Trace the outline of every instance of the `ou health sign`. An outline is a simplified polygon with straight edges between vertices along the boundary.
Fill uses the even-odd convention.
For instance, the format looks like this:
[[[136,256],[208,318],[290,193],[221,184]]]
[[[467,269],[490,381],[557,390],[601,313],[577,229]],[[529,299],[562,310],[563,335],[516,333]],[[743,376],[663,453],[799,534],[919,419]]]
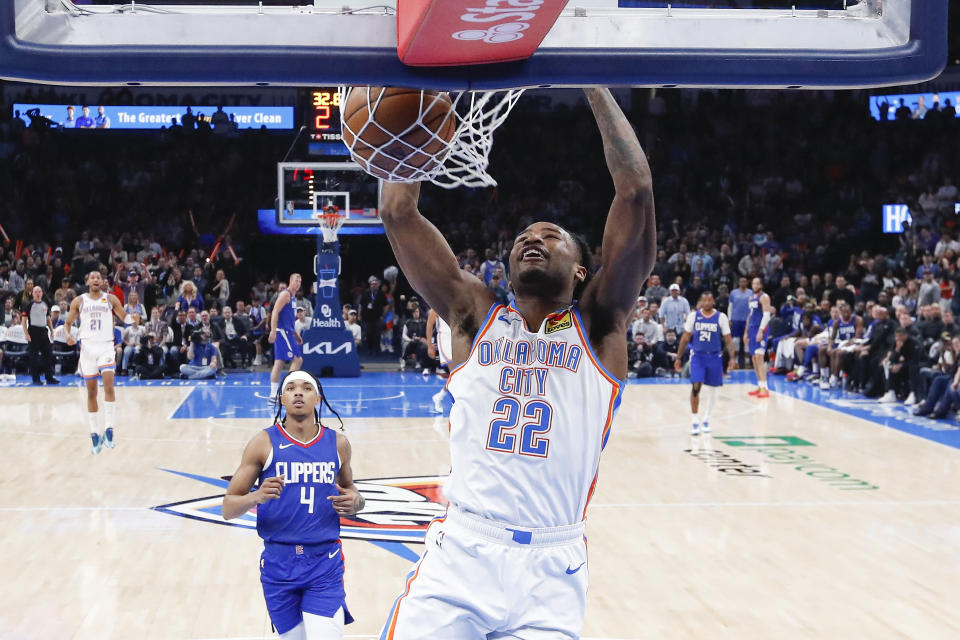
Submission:
[[[904,222],[912,225],[912,217],[908,205],[902,204],[888,204],[883,206],[883,214],[882,218],[883,228],[883,233],[894,234],[899,234],[904,232],[903,226]]]

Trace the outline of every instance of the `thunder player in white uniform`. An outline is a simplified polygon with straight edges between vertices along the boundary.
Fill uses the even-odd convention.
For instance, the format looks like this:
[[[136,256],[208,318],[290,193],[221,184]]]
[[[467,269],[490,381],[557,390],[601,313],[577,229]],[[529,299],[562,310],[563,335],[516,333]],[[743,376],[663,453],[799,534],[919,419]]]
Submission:
[[[115,393],[114,388],[115,356],[114,345],[114,315],[122,322],[125,315],[123,306],[117,297],[104,291],[104,281],[99,271],[91,271],[86,278],[88,292],[77,297],[72,301],[65,325],[71,327],[79,314],[80,322],[79,334],[80,345],[79,370],[85,381],[87,392],[87,414],[91,435],[93,455],[99,453],[103,446],[114,448]],[[104,432],[99,431],[97,394],[98,378],[103,379],[104,393]],[[74,345],[78,341],[70,334],[67,338],[67,345]]]
[[[381,214],[389,241],[409,282],[451,326],[454,365],[446,387],[455,399],[450,418],[451,471],[443,491],[450,504],[446,515],[433,522],[427,531],[423,556],[407,577],[380,635],[381,640],[579,638],[584,621],[588,577],[584,518],[596,481],[600,456],[627,377],[627,329],[641,285],[651,271],[657,243],[649,166],[632,128],[607,89],[585,89],[602,135],[604,152],[616,191],[606,222],[602,247],[603,265],[592,278],[587,243],[552,223],[534,222],[517,236],[509,257],[515,307],[500,306],[484,283],[462,270],[440,232],[418,212],[419,184],[384,184]]]

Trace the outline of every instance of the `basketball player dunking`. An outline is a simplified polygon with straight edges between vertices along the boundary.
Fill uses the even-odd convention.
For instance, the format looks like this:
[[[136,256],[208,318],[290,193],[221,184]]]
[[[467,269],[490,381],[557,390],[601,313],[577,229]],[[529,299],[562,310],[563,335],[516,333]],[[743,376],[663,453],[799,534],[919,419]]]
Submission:
[[[279,410],[274,424],[253,437],[244,451],[240,465],[232,478],[223,502],[222,515],[226,521],[240,516],[257,506],[257,532],[265,542],[260,564],[261,582],[270,618],[282,640],[341,640],[344,624],[353,621],[346,606],[343,577],[344,561],[340,541],[340,517],[353,515],[363,508],[365,501],[353,485],[350,444],[343,434],[321,424],[318,408],[323,401],[322,388],[313,376],[303,370],[288,373],[284,380],[280,403],[285,414],[282,418]],[[259,489],[250,492],[256,482]]]
[[[767,374],[765,362],[767,329],[774,310],[771,304],[769,296],[762,290],[763,284],[761,278],[754,277],[751,284],[752,293],[748,301],[749,309],[747,320],[747,329],[748,349],[759,386],[748,394],[760,398],[768,398]]]
[[[690,400],[693,419],[691,435],[699,435],[701,431],[707,435],[711,430],[709,422],[720,388],[723,383],[722,349],[725,342],[730,358],[728,367],[732,370],[736,368],[736,356],[732,339],[730,323],[726,315],[714,308],[715,301],[712,292],[706,292],[701,295],[697,309],[690,312],[685,322],[684,331],[679,344],[677,353],[681,356],[675,360],[676,371],[681,371],[681,358],[690,343],[692,352],[689,362],[692,387]],[[701,412],[700,397],[701,389],[704,384],[707,388]]]
[[[274,347],[274,361],[270,376],[270,385],[271,403],[276,397],[285,362],[290,362],[290,372],[299,370],[302,364],[302,338],[295,328],[295,312],[293,306],[293,302],[302,282],[301,274],[294,273],[289,276],[288,287],[279,293],[271,312],[270,329],[268,340]]]
[[[603,139],[604,154],[616,189],[602,240],[603,267],[591,278],[590,252],[586,242],[553,223],[532,223],[516,237],[508,259],[516,306],[500,306],[483,282],[462,270],[440,232],[418,212],[419,184],[384,184],[381,214],[389,241],[410,283],[451,326],[453,366],[446,386],[455,400],[450,416],[451,472],[442,492],[450,502],[446,515],[434,521],[427,531],[425,551],[407,578],[379,637],[387,640],[473,638],[579,638],[584,620],[588,572],[583,520],[596,483],[599,460],[627,377],[627,329],[641,285],[652,269],[656,239],[651,173],[632,127],[607,89],[585,89]]]
[[[91,435],[93,455],[99,453],[103,446],[114,448],[115,406],[114,375],[116,367],[114,345],[114,315],[122,324],[125,312],[119,298],[103,291],[104,281],[99,271],[91,271],[86,278],[88,292],[75,298],[71,303],[65,326],[70,328],[79,315],[80,322],[79,335],[80,344],[79,371],[84,379],[87,392],[87,416]],[[99,430],[97,393],[98,387],[98,378],[102,379],[104,388],[104,432]],[[68,332],[67,344],[72,346],[78,341]]]

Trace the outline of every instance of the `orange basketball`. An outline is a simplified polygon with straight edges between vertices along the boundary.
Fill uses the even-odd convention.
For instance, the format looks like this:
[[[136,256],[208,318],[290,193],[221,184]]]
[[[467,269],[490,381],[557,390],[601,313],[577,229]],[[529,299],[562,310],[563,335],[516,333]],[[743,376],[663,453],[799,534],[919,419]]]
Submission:
[[[457,119],[450,96],[443,92],[394,87],[355,87],[350,92],[342,108],[344,126],[343,141],[350,148],[354,160],[370,174],[382,179],[413,178],[420,171],[431,172],[443,162],[457,128]]]

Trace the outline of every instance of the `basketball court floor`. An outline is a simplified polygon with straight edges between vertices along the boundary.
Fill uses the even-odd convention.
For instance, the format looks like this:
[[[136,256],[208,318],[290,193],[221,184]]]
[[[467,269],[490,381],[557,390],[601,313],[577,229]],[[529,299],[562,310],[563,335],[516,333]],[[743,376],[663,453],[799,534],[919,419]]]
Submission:
[[[953,425],[909,417],[902,407],[887,407],[855,397],[776,381],[771,399],[758,401],[746,395],[751,374],[737,372],[721,393],[710,437],[689,437],[688,384],[666,381],[630,385],[602,460],[597,491],[588,512],[590,589],[584,639],[692,638],[960,638],[960,493],[960,431]],[[118,388],[117,448],[91,457],[81,387],[32,388],[22,376],[16,386],[0,389],[6,469],[0,500],[0,637],[22,639],[228,639],[272,637],[258,581],[259,542],[252,514],[227,526],[219,517],[221,498],[246,442],[273,417],[266,408],[267,373],[234,375],[215,382],[130,383]],[[368,500],[366,512],[343,524],[348,602],[357,622],[347,627],[347,638],[375,638],[413,560],[421,552],[422,526],[444,507],[437,488],[448,468],[446,420],[432,413],[430,398],[442,381],[415,373],[369,373],[360,378],[324,381],[329,399],[342,412],[354,453],[353,473]]]

